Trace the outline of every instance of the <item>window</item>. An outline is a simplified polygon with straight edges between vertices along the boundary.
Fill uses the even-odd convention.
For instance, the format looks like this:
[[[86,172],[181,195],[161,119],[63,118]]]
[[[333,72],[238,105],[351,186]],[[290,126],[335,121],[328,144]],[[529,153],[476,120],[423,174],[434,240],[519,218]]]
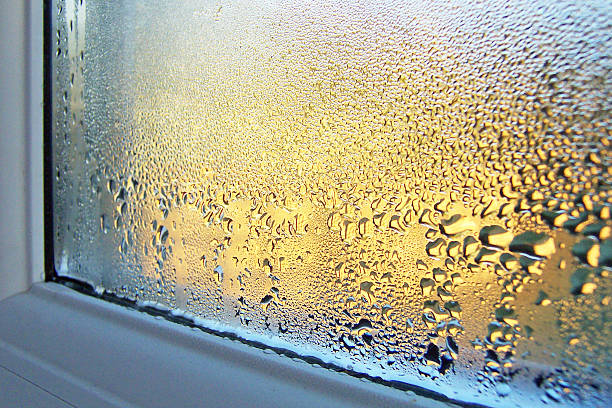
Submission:
[[[201,326],[316,360],[354,375],[380,379],[391,386],[415,385],[460,401],[492,405],[559,403],[609,404],[610,272],[612,265],[610,90],[610,7],[604,2],[450,2],[316,2],[100,1],[52,1],[52,107],[54,279],[90,285],[98,293],[162,311]]]

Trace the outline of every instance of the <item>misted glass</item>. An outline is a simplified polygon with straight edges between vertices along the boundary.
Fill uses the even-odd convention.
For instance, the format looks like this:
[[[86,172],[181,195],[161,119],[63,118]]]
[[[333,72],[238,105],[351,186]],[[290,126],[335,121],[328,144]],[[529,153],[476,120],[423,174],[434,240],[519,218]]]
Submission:
[[[55,267],[60,276],[73,277],[115,295],[173,311],[200,324],[310,356],[346,370],[438,392],[454,400],[495,406],[612,405],[611,376],[612,166],[611,86],[612,4],[608,1],[417,1],[126,1],[60,0],[53,3],[53,112]]]

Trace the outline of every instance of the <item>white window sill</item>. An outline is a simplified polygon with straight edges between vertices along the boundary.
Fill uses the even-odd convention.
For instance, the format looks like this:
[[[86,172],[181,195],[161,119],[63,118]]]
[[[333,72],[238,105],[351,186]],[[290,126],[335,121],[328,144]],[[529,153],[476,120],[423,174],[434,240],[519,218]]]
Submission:
[[[0,302],[0,381],[0,395],[11,383],[23,389],[19,396],[12,388],[13,400],[29,402],[21,405],[28,406],[47,398],[50,406],[104,407],[228,407],[289,406],[293,407],[352,406],[369,406],[449,407],[449,404],[335,372],[284,356],[254,348],[242,343],[196,330],[82,294],[55,283],[35,284],[31,290]]]

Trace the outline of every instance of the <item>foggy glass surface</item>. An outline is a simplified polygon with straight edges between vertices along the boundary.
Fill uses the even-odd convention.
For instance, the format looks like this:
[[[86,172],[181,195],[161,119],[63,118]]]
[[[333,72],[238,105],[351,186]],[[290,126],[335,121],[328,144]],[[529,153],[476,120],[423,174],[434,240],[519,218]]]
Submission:
[[[98,290],[170,310],[204,325],[318,358],[354,372],[426,388],[456,400],[496,406],[612,405],[610,365],[612,238],[612,129],[610,121],[611,3],[606,1],[262,1],[54,1],[53,112],[55,266],[58,274],[91,283]]]

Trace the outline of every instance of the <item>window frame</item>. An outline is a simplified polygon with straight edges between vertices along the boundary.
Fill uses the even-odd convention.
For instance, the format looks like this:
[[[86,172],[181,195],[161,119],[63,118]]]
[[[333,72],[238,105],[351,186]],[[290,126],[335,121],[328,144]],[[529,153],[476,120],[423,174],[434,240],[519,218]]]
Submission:
[[[45,279],[44,254],[44,229],[43,136],[43,27],[43,2],[10,1],[3,3],[3,16],[1,62],[0,71],[3,103],[0,121],[0,170],[3,176],[0,198],[2,221],[0,228],[3,238],[0,256],[4,266],[0,269],[0,300],[28,289],[34,283]]]

